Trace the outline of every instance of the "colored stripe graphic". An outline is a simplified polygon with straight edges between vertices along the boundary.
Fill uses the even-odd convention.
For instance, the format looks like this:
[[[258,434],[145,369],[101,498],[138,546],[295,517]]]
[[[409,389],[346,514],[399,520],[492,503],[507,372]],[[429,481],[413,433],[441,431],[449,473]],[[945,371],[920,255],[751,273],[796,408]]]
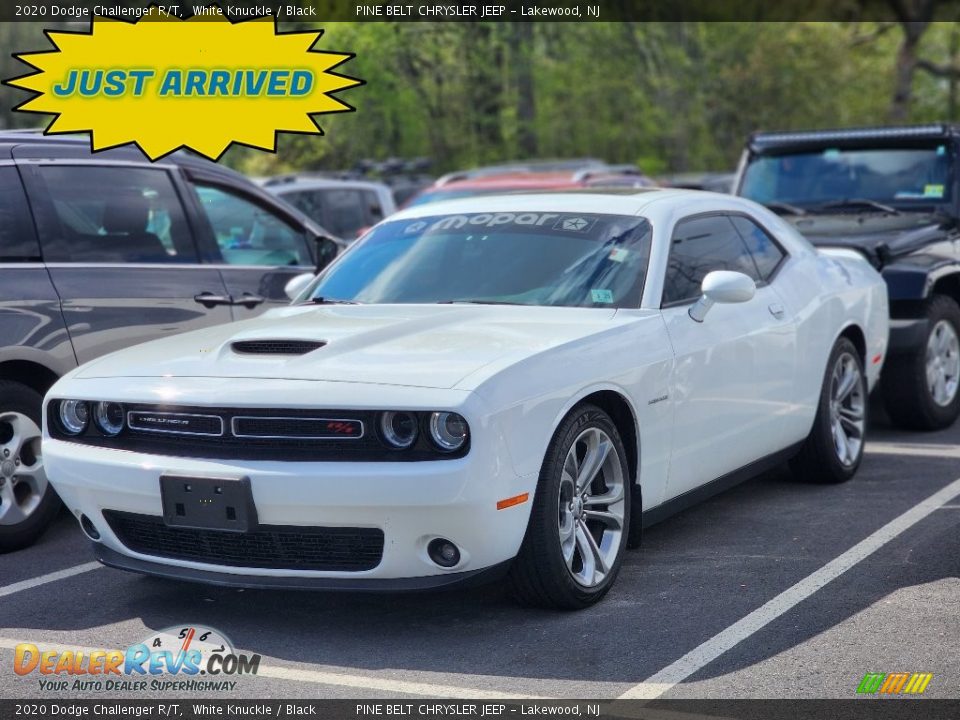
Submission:
[[[897,673],[866,673],[856,691],[860,694],[874,694],[878,693],[891,695],[904,693],[909,694],[923,694],[933,677],[933,673],[917,673],[899,672]]]

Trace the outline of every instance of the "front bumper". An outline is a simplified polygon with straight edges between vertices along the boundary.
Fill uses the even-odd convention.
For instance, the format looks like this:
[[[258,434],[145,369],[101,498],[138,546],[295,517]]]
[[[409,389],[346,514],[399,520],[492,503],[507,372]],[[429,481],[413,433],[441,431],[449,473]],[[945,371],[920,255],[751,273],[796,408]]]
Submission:
[[[289,576],[279,577],[242,574],[203,570],[143,560],[114,551],[100,543],[94,543],[94,552],[97,560],[108,567],[179,581],[192,582],[227,587],[235,587],[252,589],[393,592],[425,591],[469,588],[493,582],[503,577],[509,569],[510,560],[488,568],[437,575],[407,578],[370,578],[315,576]]]
[[[87,516],[101,536],[95,548],[101,562],[125,569],[170,577],[239,586],[398,589],[440,587],[465,580],[512,559],[519,550],[529,517],[530,501],[498,511],[496,501],[527,492],[533,498],[537,475],[517,476],[504,458],[504,450],[475,436],[469,455],[455,460],[422,462],[297,462],[213,460],[167,457],[87,446],[49,438],[44,438],[44,460],[49,478],[74,517]],[[384,532],[383,555],[374,569],[355,571],[329,571],[263,567],[245,567],[167,557],[132,550],[114,533],[103,514],[106,510],[156,517],[162,516],[159,477],[165,474],[204,477],[249,477],[260,526],[378,528]],[[437,536],[453,541],[462,552],[459,564],[443,569],[430,560],[426,547]]]

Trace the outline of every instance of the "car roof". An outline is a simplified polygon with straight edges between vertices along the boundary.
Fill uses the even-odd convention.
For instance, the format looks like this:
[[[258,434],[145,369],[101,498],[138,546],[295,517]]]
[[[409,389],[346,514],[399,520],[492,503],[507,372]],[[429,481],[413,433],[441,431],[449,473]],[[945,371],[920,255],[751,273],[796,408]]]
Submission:
[[[150,162],[149,158],[134,144],[125,145],[96,152],[92,152],[89,136],[82,134],[45,135],[41,130],[28,129],[26,130],[0,130],[0,158],[9,159],[14,157],[22,159],[59,157],[72,158],[90,158],[124,160],[140,162]],[[232,178],[243,177],[240,173],[186,150],[179,150],[163,158],[159,162],[201,169],[207,173],[218,173]]]
[[[356,180],[342,180],[326,178],[309,178],[297,177],[290,179],[281,179],[273,182],[269,179],[261,185],[272,193],[280,195],[290,192],[308,190],[336,188],[370,190],[375,192],[390,193],[390,188],[384,183]]]
[[[757,153],[810,149],[826,146],[857,147],[885,145],[899,145],[912,142],[926,142],[955,136],[958,131],[957,126],[938,123],[917,125],[861,127],[802,131],[762,132],[753,133],[748,140],[749,149]]]
[[[574,212],[628,215],[642,214],[652,203],[663,204],[665,210],[688,204],[711,204],[733,210],[746,210],[754,212],[760,207],[751,201],[730,195],[692,190],[665,188],[580,188],[551,192],[531,192],[499,194],[446,200],[412,206],[388,218],[387,222],[425,217],[458,214],[496,212],[550,212],[565,213]]]

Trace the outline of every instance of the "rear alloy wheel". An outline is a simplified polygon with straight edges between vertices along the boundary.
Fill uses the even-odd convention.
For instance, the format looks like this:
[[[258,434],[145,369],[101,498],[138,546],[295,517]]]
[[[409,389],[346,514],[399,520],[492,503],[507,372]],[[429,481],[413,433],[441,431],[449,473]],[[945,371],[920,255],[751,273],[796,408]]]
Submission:
[[[924,343],[908,352],[890,355],[882,376],[882,389],[887,413],[896,425],[909,429],[934,430],[950,426],[960,415],[960,306],[951,298],[937,294],[927,305],[928,334]]]
[[[542,469],[525,539],[511,570],[511,583],[515,594],[524,604],[565,609],[580,609],[599,601],[610,588],[620,568],[629,530],[630,505],[629,472],[621,439],[610,417],[596,406],[584,405],[574,410],[559,427],[551,443]]]
[[[42,397],[32,389],[17,383],[0,380],[0,551],[15,550],[31,544],[43,531],[52,520],[60,506],[59,499],[47,480],[42,458],[40,421]]]
[[[862,359],[853,343],[848,338],[840,338],[835,345],[829,359],[813,426],[810,433],[792,464],[795,471],[802,480],[820,483],[836,483],[848,481],[856,473],[863,456],[866,426],[868,395]]]

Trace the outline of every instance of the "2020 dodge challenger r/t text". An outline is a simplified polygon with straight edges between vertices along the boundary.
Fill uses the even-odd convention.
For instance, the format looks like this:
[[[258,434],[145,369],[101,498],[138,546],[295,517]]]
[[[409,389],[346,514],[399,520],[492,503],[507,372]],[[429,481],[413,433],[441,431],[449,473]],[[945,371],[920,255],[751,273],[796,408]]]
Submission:
[[[504,571],[521,602],[563,608],[582,608],[600,599],[614,582],[626,548],[639,543],[641,526],[719,487],[788,458],[803,479],[837,483],[852,478],[862,457],[868,392],[879,376],[887,342],[887,295],[881,277],[856,253],[821,254],[772,212],[742,198],[677,190],[490,196],[412,208],[378,225],[302,291],[293,304],[253,319],[140,345],[93,361],[59,380],[45,399],[43,454],[49,478],[107,565],[161,576],[243,586],[390,589],[419,589],[482,581]]]

